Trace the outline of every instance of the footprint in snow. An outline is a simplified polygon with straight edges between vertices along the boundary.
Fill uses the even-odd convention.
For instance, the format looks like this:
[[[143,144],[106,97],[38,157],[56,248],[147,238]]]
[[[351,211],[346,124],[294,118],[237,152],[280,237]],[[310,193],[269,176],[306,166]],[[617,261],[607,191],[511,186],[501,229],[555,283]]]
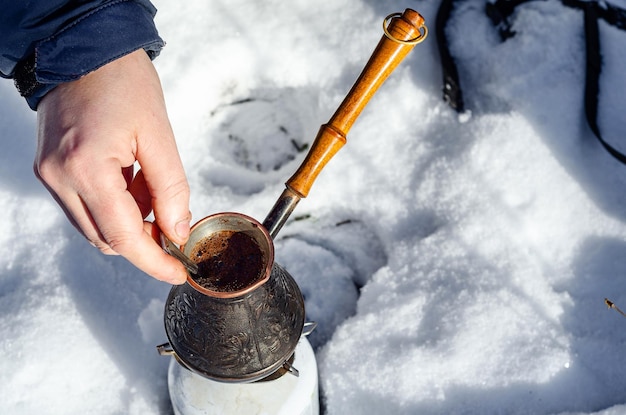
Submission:
[[[386,265],[388,259],[381,240],[364,222],[350,219],[346,220],[330,215],[322,219],[293,221],[282,231],[282,235],[276,242],[276,261],[285,267],[297,282],[304,296],[307,320],[317,322],[318,326],[309,338],[314,348],[320,347],[330,339],[338,325],[355,313],[360,290],[377,270]]]
[[[266,185],[284,181],[292,174],[282,169],[287,166],[295,170],[297,164],[291,165],[292,160],[303,158],[314,136],[310,131],[316,120],[315,113],[318,107],[317,96],[312,90],[304,88],[285,88],[252,91],[248,97],[231,102],[215,109],[211,115],[213,121],[218,123],[217,132],[212,138],[210,152],[221,164],[222,173],[212,171],[207,176],[214,184],[231,187],[235,193],[251,194],[261,191]]]

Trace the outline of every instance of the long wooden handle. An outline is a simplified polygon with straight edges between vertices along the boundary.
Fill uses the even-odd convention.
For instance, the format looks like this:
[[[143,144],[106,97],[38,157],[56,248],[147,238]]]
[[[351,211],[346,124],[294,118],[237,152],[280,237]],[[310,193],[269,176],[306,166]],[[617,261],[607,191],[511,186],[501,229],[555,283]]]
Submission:
[[[426,36],[427,32],[423,17],[414,10],[406,9],[404,13],[391,15],[384,21],[385,26],[389,18],[393,17],[389,25],[385,27],[385,34],[381,39],[365,67],[350,91],[328,123],[322,126],[310,150],[302,164],[294,174],[286,183],[287,188],[294,192],[301,198],[305,198],[318,175],[328,162],[346,142],[346,135],[361,112],[381,85],[412,49],[418,43]]]

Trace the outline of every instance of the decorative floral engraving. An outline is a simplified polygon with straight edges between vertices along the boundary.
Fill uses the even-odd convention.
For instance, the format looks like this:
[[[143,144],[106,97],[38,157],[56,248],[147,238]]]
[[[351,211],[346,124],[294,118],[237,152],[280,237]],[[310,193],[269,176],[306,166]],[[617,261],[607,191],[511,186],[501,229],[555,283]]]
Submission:
[[[298,286],[293,279],[283,268],[274,263],[271,277],[266,283],[243,297],[231,299],[221,299],[208,296],[197,291],[187,284],[172,288],[165,311],[165,326],[172,346],[180,359],[196,372],[213,379],[240,379],[244,381],[268,375],[292,355],[299,340],[304,322],[304,302]]]
[[[223,367],[231,369],[234,368],[247,366],[254,357],[256,353],[256,349],[248,333],[243,333],[243,332],[228,337],[222,348],[223,353],[221,361]]]

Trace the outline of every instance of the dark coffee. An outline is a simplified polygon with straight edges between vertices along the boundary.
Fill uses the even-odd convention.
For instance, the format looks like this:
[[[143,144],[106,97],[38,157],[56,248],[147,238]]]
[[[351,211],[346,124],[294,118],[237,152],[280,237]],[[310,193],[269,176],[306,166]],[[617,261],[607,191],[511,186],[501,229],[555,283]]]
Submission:
[[[260,247],[253,238],[244,232],[230,231],[218,231],[200,241],[192,250],[190,258],[198,264],[199,270],[197,275],[194,279],[198,284],[207,289],[220,292],[232,292],[242,290],[252,285],[263,278],[264,265],[263,254]]]

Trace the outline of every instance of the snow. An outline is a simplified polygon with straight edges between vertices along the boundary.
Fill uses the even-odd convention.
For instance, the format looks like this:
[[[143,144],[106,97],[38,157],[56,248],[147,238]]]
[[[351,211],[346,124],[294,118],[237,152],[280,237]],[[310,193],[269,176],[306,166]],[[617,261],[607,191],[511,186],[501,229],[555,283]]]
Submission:
[[[457,115],[441,99],[441,75],[435,39],[435,18],[439,2],[350,0],[293,1],[157,2],[157,26],[169,45],[155,62],[161,76],[171,118],[192,190],[191,205],[195,220],[219,211],[238,211],[262,220],[303,158],[320,125],[326,122],[344,97],[381,36],[383,17],[411,6],[425,17],[430,33],[380,89],[348,135],[348,143],[327,166],[276,240],[277,259],[297,280],[305,296],[308,318],[320,324],[309,339],[316,348],[323,405],[327,414],[626,414],[626,319],[603,304],[606,297],[626,309],[626,168],[606,153],[586,125],[583,106],[585,51],[582,13],[552,0],[522,4],[511,19],[516,35],[502,43],[483,9],[484,1],[466,0],[453,11],[447,33],[459,67],[468,113]],[[157,355],[155,346],[166,341],[161,314],[169,287],[142,274],[121,258],[102,256],[77,234],[31,171],[37,119],[7,81],[0,83],[4,150],[0,155],[0,392],[3,414],[170,414],[166,377],[168,359]],[[605,138],[620,149],[625,132],[624,32],[600,22],[603,63],[598,121]]]

